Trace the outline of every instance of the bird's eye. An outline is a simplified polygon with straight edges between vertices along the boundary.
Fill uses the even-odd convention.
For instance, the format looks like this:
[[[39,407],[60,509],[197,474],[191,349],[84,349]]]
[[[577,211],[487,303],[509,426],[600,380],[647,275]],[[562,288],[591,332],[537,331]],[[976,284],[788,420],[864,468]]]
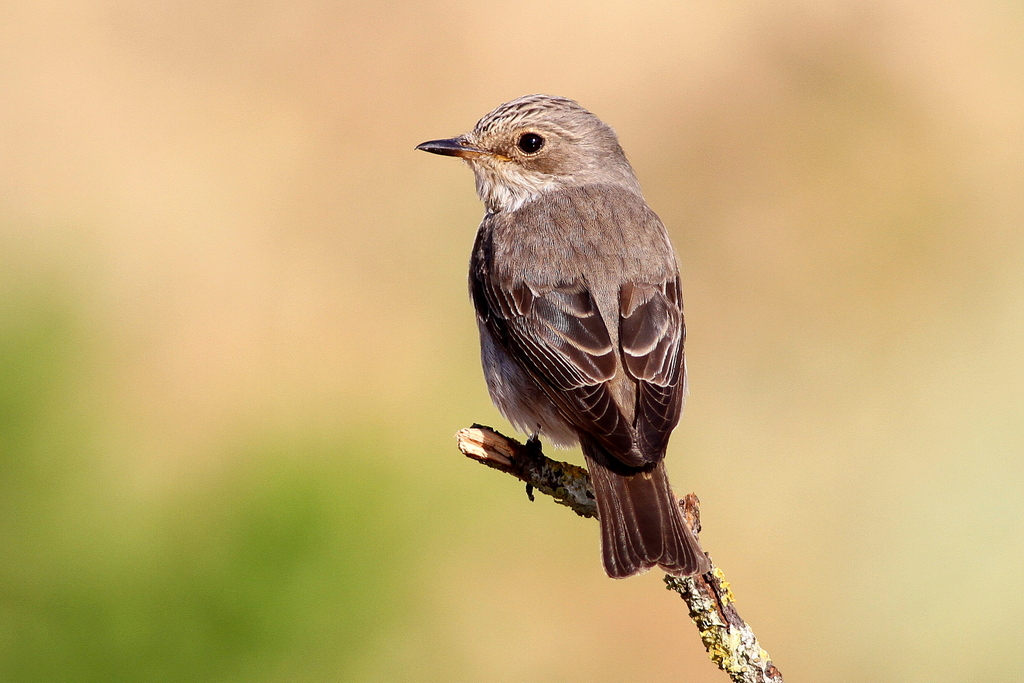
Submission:
[[[518,146],[521,151],[527,154],[532,154],[537,152],[543,147],[545,142],[544,138],[537,134],[528,132],[521,135],[518,142]]]

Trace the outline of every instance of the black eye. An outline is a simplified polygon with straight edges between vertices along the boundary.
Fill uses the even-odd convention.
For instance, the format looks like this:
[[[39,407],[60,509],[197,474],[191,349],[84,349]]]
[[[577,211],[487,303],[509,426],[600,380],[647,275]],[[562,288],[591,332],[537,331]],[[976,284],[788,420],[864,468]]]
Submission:
[[[537,152],[543,147],[545,142],[543,137],[535,133],[525,133],[520,136],[518,143],[518,148],[527,154],[532,154]]]

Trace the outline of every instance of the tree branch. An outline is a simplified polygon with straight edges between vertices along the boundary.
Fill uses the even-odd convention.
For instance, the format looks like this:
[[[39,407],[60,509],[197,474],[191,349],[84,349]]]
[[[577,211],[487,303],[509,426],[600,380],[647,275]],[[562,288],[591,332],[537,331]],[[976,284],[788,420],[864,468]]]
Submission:
[[[730,587],[722,572],[712,561],[710,571],[702,575],[683,578],[666,575],[664,579],[668,589],[679,594],[685,602],[712,661],[736,683],[783,683],[782,675],[759,644],[752,630],[738,614]],[[490,467],[514,476],[527,484],[527,492],[532,501],[534,489],[553,497],[555,501],[570,508],[582,517],[597,517],[597,509],[588,473],[585,469],[568,463],[551,460],[542,453],[539,443],[531,441],[523,444],[481,424],[457,432],[458,447],[463,454]],[[689,494],[680,502],[687,522],[696,534],[700,531],[699,501],[694,494]]]

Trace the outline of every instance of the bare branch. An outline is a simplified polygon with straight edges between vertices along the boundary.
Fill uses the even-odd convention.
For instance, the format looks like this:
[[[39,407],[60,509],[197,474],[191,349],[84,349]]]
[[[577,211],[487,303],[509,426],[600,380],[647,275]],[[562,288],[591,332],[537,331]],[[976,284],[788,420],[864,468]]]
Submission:
[[[722,572],[712,561],[710,571],[700,576],[681,578],[666,575],[664,579],[668,589],[678,593],[685,602],[712,661],[736,683],[783,683],[782,675],[759,644],[752,630],[739,616],[731,589]],[[585,517],[596,517],[597,511],[589,476],[585,469],[568,463],[551,460],[542,453],[539,443],[531,441],[523,444],[481,424],[457,432],[458,447],[463,454],[490,467],[514,476],[527,484],[527,492],[532,497],[533,488],[546,494]],[[700,531],[699,501],[694,494],[688,494],[681,503],[687,521],[696,534]]]

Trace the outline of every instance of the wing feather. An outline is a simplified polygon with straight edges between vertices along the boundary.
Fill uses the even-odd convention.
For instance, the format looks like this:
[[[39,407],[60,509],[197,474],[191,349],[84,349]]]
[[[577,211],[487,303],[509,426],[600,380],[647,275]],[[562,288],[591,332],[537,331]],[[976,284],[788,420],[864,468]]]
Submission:
[[[627,283],[620,289],[620,343],[626,370],[638,383],[635,429],[645,451],[664,452],[671,431],[678,421],[685,395],[685,367],[683,361],[685,330],[678,278],[660,285]]]

